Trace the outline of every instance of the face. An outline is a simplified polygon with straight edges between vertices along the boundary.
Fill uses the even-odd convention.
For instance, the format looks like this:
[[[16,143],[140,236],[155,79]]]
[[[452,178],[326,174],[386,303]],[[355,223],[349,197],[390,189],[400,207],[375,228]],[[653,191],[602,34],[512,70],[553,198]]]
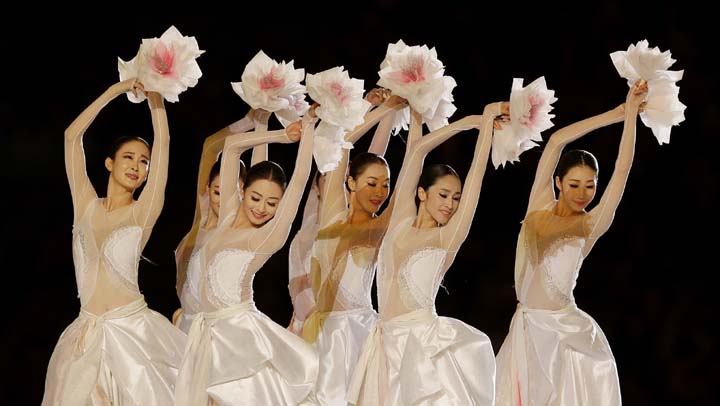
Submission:
[[[418,189],[418,196],[423,204],[424,210],[440,225],[448,224],[447,223],[456,211],[461,197],[462,187],[461,181],[455,175],[446,175],[439,178],[426,190],[420,187]]]
[[[242,209],[249,220],[253,225],[257,227],[261,226],[274,217],[278,206],[283,195],[283,190],[277,183],[264,179],[255,181],[246,188],[244,194],[244,199],[242,203]]]
[[[118,150],[115,155],[114,159],[106,158],[105,163],[106,168],[110,171],[111,178],[121,186],[128,190],[133,191],[142,185],[147,176],[150,159],[150,149],[142,142],[133,140],[125,143]]]
[[[561,208],[568,209],[575,213],[579,213],[583,212],[593,199],[596,192],[596,172],[589,167],[583,165],[571,168],[562,179],[556,176],[555,182],[560,192],[558,202]]]
[[[349,177],[348,182],[351,192],[351,204],[353,204],[355,209],[359,209],[371,214],[376,213],[389,195],[390,179],[389,169],[384,165],[374,163],[367,166],[363,172],[358,175],[356,179]]]

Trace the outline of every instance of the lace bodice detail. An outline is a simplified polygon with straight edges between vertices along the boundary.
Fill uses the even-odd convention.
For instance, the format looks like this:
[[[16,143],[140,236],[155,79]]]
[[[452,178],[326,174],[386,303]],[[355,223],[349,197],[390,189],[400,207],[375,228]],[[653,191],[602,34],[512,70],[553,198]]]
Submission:
[[[236,305],[253,299],[252,284],[255,272],[248,272],[251,263],[256,255],[253,252],[239,249],[223,249],[214,255],[209,259],[206,276],[206,294],[209,302],[218,309]]]
[[[519,301],[530,307],[553,309],[561,308],[574,301],[573,292],[585,254],[584,253],[589,215],[566,217],[557,216],[547,209],[530,213],[523,224],[518,242],[516,272],[516,288]]]
[[[102,206],[101,199],[97,199],[88,208],[85,214],[73,228],[73,255],[78,293],[82,305],[86,304],[93,295],[98,275],[104,272],[104,277],[111,282],[114,287],[132,296],[140,296],[140,291],[138,285],[138,268],[143,240],[143,228],[135,224],[132,220],[133,205],[118,209],[108,214]]]
[[[372,282],[376,267],[377,251],[384,229],[380,228],[375,228],[373,224],[346,224],[343,217],[335,223],[319,231],[312,250],[311,267],[311,277],[316,298],[317,306],[320,311],[327,312],[335,310],[346,310],[362,308],[372,308],[371,293]]]

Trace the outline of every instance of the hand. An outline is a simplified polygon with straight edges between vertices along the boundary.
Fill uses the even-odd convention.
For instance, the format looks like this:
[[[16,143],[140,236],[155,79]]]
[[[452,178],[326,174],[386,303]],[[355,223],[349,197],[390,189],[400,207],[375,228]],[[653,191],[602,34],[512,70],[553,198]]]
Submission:
[[[138,97],[138,92],[140,92],[146,97],[148,96],[148,92],[144,89],[144,85],[136,79],[134,79],[132,85],[131,89],[130,89],[135,97]]]
[[[648,86],[645,80],[640,79],[631,87],[629,91],[627,96],[626,103],[631,106],[637,106],[638,110],[646,97],[648,92]]]
[[[320,104],[316,102],[314,102],[310,107],[307,113],[311,118],[315,118],[317,117],[316,110],[319,106],[320,108]]]
[[[390,95],[390,91],[388,89],[380,88],[374,88],[366,94],[365,99],[369,102],[374,106],[377,106],[381,104],[386,100],[387,100]]]
[[[386,101],[385,104],[389,107],[403,106],[407,106],[408,104],[407,100],[399,96],[395,95],[391,95]]]
[[[267,123],[269,118],[271,114],[269,111],[262,109],[251,109],[248,113],[248,115],[254,122],[259,123]]]
[[[289,139],[293,142],[296,142],[300,140],[302,132],[302,122],[303,121],[299,120],[289,125],[286,129],[286,134]]]

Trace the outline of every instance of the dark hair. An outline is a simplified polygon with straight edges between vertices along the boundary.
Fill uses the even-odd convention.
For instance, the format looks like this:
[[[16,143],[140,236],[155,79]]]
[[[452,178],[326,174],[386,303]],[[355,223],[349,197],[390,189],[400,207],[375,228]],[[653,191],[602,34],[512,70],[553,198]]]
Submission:
[[[146,145],[150,150],[151,148],[148,142],[142,138],[137,136],[123,136],[114,140],[107,150],[107,157],[114,160],[117,153],[124,144],[134,141],[138,141]]]
[[[597,176],[599,170],[598,163],[594,155],[587,151],[583,150],[570,150],[565,152],[560,159],[556,168],[555,176],[559,177],[561,181],[568,172],[573,168],[579,166],[586,166],[593,170]]]
[[[348,176],[354,178],[352,179],[357,180],[358,176],[362,174],[370,165],[375,164],[384,165],[387,169],[388,163],[383,157],[376,154],[367,152],[364,152],[357,155],[351,162],[349,166]],[[346,181],[346,186],[349,191],[349,187]]]
[[[219,157],[217,161],[213,165],[210,171],[208,181],[208,185],[209,187],[214,178],[220,175],[221,163],[221,158]],[[242,160],[239,160],[239,179],[244,182],[247,175],[247,170]]]
[[[427,192],[430,187],[436,183],[438,179],[448,175],[452,175],[458,179],[460,178],[456,171],[451,166],[444,164],[432,164],[424,167],[418,183],[418,188],[421,187]],[[415,200],[417,206],[419,206],[420,202],[419,196],[416,195]]]
[[[257,180],[267,180],[278,184],[284,192],[286,185],[286,179],[284,171],[278,164],[271,161],[263,161],[252,166],[246,175],[243,190],[245,190]]]

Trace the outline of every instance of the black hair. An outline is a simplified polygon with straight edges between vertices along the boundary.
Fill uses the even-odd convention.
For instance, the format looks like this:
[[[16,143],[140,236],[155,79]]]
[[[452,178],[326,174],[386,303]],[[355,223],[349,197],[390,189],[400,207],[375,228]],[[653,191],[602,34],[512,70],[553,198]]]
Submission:
[[[444,164],[432,164],[424,167],[418,183],[418,188],[422,187],[427,192],[430,187],[435,184],[438,179],[448,175],[452,175],[458,179],[460,178],[456,171],[451,166]],[[416,194],[415,201],[418,207],[420,203],[420,199]]]
[[[255,165],[254,164],[246,174],[243,190],[245,190],[257,180],[267,180],[278,184],[284,192],[286,185],[286,177],[284,171],[277,163],[270,161],[263,161]]]
[[[383,157],[376,154],[367,152],[364,152],[357,155],[350,163],[348,172],[348,176],[354,178],[352,179],[357,180],[358,176],[362,174],[370,165],[375,164],[384,165],[387,169],[388,163]],[[349,187],[346,182],[346,186],[349,191]]]
[[[151,148],[148,142],[142,138],[137,136],[123,136],[114,140],[108,149],[106,157],[114,160],[117,153],[124,144],[134,141],[138,141],[146,145],[150,150]]]

